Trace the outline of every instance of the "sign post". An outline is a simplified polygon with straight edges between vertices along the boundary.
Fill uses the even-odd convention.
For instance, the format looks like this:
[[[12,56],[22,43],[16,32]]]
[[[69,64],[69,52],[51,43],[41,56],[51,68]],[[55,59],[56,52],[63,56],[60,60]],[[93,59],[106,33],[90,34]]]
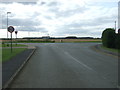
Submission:
[[[14,32],[14,27],[13,26],[9,26],[8,29],[8,30],[11,34],[11,54],[12,52],[12,32]]]
[[[16,46],[17,44],[17,35],[18,31],[15,31],[16,37]]]

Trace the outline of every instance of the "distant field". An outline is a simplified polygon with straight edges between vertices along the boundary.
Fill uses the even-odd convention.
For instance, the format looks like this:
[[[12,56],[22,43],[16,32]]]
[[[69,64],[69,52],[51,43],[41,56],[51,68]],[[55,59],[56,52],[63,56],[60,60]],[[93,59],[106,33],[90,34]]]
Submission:
[[[103,40],[99,39],[18,39],[17,42],[19,43],[23,42],[21,43],[73,43],[86,42],[100,42]],[[4,41],[2,42],[10,42],[8,41],[2,40]],[[16,42],[14,39],[13,42]]]
[[[63,42],[64,43],[69,42],[73,43],[86,42],[101,42],[103,40],[97,39],[56,39],[55,42]]]

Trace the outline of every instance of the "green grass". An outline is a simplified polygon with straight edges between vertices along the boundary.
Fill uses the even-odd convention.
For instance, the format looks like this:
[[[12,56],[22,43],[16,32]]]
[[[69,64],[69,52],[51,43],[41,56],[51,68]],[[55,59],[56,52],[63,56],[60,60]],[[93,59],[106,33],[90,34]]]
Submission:
[[[25,48],[14,48],[12,54],[10,48],[3,48],[2,51],[2,61],[0,61],[0,62],[4,62],[7,61],[18,54],[27,49]]]
[[[101,43],[103,41],[76,41],[73,43]]]
[[[17,44],[12,44],[12,47],[27,47],[27,45],[19,44],[15,45]],[[7,47],[11,47],[11,46],[10,42],[9,44],[5,43],[6,44],[2,44],[2,47]],[[9,46],[7,46],[7,45],[8,45]]]
[[[111,48],[104,47],[102,44],[101,48],[105,49],[112,52],[120,52],[120,50]]]
[[[34,41],[30,40],[32,41],[19,41],[16,43],[54,43],[56,41]]]

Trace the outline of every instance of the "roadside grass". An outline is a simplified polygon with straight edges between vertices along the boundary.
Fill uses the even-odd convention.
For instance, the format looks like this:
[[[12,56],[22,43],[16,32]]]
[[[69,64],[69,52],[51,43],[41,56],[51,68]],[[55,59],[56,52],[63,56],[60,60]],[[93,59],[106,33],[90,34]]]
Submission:
[[[27,47],[27,45],[19,44],[12,44],[12,47]],[[10,42],[9,44],[5,43],[7,44],[2,44],[2,47],[11,47],[11,46]]]
[[[27,49],[28,48],[14,48],[12,54],[10,48],[2,48],[2,60],[0,62],[3,62],[7,61],[18,54]]]
[[[118,53],[119,52],[120,54],[120,49],[116,49],[104,47],[105,46],[101,45],[101,48],[105,49],[109,51]]]
[[[56,41],[19,41],[16,43],[54,43]]]
[[[14,40],[13,39],[13,43],[17,43],[15,42],[20,43],[100,43],[103,41],[100,39],[20,39],[16,41]],[[8,42],[10,43],[10,41],[7,41],[3,40],[4,43],[6,44]]]
[[[101,43],[103,41],[99,39],[63,39],[60,41],[61,40],[58,41],[57,39],[56,43]]]
[[[73,43],[101,43],[103,41],[76,41]]]

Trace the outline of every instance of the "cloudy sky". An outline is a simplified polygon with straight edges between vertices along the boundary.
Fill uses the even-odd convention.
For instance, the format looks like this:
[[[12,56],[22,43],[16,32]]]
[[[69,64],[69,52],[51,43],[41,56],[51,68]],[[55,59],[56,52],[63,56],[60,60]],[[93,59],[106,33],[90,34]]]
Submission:
[[[7,12],[11,12],[11,14],[8,14],[8,24],[13,26],[16,28],[14,29],[18,31],[18,37],[38,37],[45,36],[49,34],[50,36],[54,36],[58,37],[63,36],[69,36],[88,37],[101,37],[101,35],[102,31],[106,28],[114,28],[115,26],[115,21],[118,21],[118,1],[120,0],[40,0],[36,2],[14,2],[10,3],[6,2],[3,3],[2,1],[0,4],[0,10],[2,23],[0,29],[0,38],[6,38],[7,36],[6,24],[7,20]],[[15,37],[15,33],[14,32],[13,37]]]

